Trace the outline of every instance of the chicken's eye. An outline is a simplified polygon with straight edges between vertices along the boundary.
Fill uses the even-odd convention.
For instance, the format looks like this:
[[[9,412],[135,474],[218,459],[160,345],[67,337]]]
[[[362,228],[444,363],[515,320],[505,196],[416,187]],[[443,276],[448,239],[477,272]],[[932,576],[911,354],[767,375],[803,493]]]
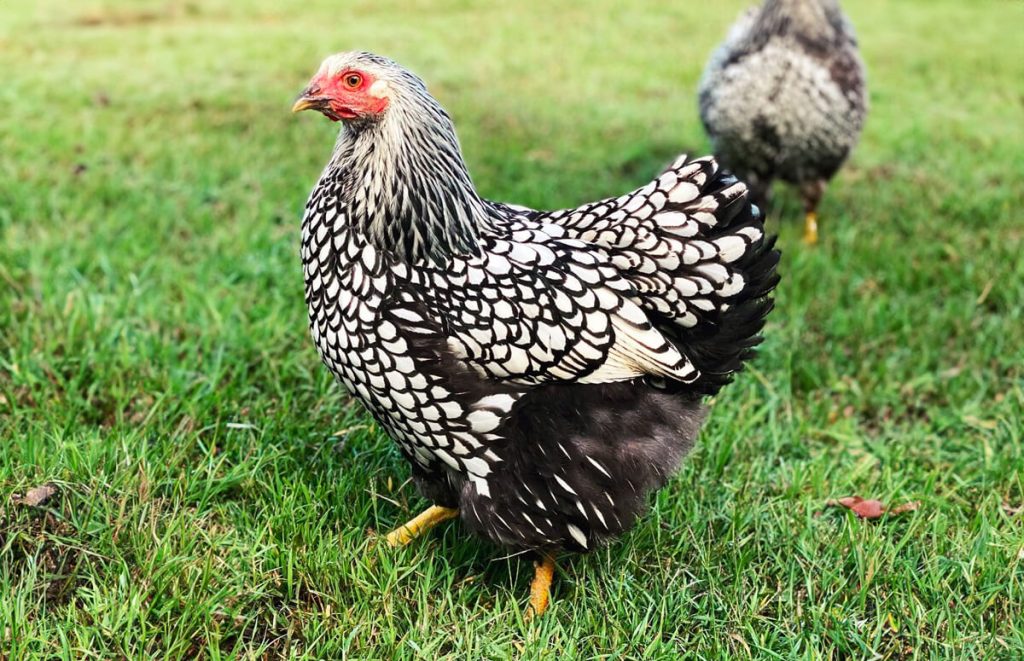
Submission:
[[[345,75],[343,81],[346,87],[350,89],[357,89],[362,83],[363,79],[361,75],[357,73],[350,73]]]

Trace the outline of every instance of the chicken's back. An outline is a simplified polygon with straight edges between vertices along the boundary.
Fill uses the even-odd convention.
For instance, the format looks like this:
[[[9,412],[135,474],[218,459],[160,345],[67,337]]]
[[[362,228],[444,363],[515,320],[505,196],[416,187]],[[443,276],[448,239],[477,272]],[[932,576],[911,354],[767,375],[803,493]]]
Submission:
[[[631,297],[640,305],[651,324],[693,364],[700,377],[682,382],[655,377],[651,380],[668,390],[711,395],[724,385],[751,355],[772,304],[767,295],[777,283],[778,252],[774,248],[774,238],[765,236],[762,210],[749,202],[747,186],[725,171],[711,158],[690,159],[682,155],[654,181],[628,194],[569,210],[538,214],[536,219],[562,227],[568,237],[580,240],[602,251],[632,287]]]

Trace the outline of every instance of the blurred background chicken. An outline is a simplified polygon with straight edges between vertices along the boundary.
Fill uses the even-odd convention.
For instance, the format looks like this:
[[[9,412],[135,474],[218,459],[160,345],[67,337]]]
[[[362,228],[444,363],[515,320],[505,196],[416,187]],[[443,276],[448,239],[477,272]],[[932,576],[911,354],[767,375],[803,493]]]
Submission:
[[[751,357],[770,306],[778,254],[764,235],[762,216],[748,201],[745,185],[721,171],[714,159],[680,159],[640,189],[577,208],[548,212],[491,202],[479,196],[467,171],[452,122],[418,77],[386,58],[359,52],[329,56],[293,108],[314,109],[343,124],[334,151],[307,203],[302,229],[302,250],[310,328],[321,359],[399,445],[421,492],[434,505],[386,538],[401,545],[438,522],[458,515],[468,528],[498,544],[537,551],[541,557],[531,594],[531,613],[545,610],[556,550],[589,551],[629,529],[644,510],[651,491],[663,486],[695,439],[704,417],[703,397],[714,394]]]
[[[866,113],[865,76],[854,32],[836,0],[765,0],[763,4],[744,13],[730,30],[724,42],[711,56],[699,87],[700,117],[711,139],[716,156],[750,186],[756,203],[765,205],[770,198],[772,182],[777,178],[797,186],[805,213],[805,242],[817,242],[817,209],[827,184],[857,144]]]

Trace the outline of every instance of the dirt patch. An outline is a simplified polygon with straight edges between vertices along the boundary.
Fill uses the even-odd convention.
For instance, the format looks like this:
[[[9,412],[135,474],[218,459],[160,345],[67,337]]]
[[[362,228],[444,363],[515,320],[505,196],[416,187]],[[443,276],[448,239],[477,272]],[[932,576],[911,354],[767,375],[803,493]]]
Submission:
[[[62,504],[57,489],[52,485],[43,485],[11,499],[0,508],[0,563],[6,566],[13,580],[18,583],[25,581],[34,569],[35,575],[33,589],[41,593],[47,604],[59,606],[72,601],[81,582],[79,576],[84,564],[93,561],[77,540],[78,532],[67,521],[59,510],[51,507]]]
[[[90,11],[71,18],[70,23],[77,27],[131,27],[152,24],[169,22],[189,16],[194,16],[200,13],[199,5],[193,3],[169,2],[155,8],[125,8],[117,9],[110,7]]]

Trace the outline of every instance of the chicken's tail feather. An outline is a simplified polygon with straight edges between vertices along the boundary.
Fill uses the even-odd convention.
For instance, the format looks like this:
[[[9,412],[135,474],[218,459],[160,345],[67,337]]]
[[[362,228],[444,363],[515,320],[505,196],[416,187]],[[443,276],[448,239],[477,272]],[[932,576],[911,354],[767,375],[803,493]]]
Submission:
[[[720,168],[712,158],[691,160],[681,157],[661,176],[673,174],[679,178],[680,185],[687,183],[699,189],[691,196],[675,196],[682,201],[667,205],[667,211],[680,213],[687,218],[685,231],[671,233],[688,235],[682,252],[683,264],[673,275],[676,292],[682,292],[683,303],[665,314],[656,309],[649,311],[656,325],[692,362],[702,375],[696,382],[681,387],[688,392],[713,395],[754,355],[766,317],[775,304],[769,295],[779,281],[777,270],[780,254],[775,248],[775,237],[765,236],[763,213],[750,202],[747,186]],[[675,312],[680,309],[687,311],[682,316]]]

